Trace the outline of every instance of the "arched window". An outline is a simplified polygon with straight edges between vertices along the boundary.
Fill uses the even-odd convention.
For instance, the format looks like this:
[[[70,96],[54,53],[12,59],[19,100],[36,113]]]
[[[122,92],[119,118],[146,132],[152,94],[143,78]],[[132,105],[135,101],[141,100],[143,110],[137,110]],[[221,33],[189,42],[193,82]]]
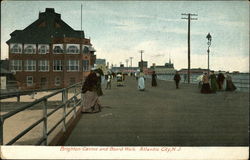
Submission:
[[[21,45],[17,44],[14,44],[11,48],[11,53],[21,53],[22,51]]]
[[[30,45],[28,45],[28,46],[24,48],[24,53],[27,54],[35,54],[35,50],[34,46]]]
[[[71,54],[75,54],[79,53],[79,49],[75,46],[69,46],[67,50],[67,53]]]
[[[58,54],[62,54],[64,50],[63,49],[61,46],[54,46],[53,51],[53,53]]]
[[[49,45],[39,45],[38,48],[38,53],[40,54],[44,54],[49,53]]]
[[[89,47],[85,46],[83,46],[83,53],[85,54],[89,53]]]

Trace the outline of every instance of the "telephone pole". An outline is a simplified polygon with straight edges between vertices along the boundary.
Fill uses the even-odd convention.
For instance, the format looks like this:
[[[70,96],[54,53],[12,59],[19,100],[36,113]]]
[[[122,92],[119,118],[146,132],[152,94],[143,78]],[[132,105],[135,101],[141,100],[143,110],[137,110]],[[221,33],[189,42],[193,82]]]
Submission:
[[[126,67],[128,67],[128,65],[129,59],[124,60],[126,61]]]
[[[132,61],[133,57],[130,57],[130,67],[132,67]]]
[[[190,83],[190,21],[193,20],[198,20],[198,18],[191,18],[191,16],[197,16],[199,15],[195,14],[187,13],[189,14],[185,13],[180,14],[183,16],[189,16],[187,17],[183,17],[180,19],[187,19],[188,21],[188,83]]]

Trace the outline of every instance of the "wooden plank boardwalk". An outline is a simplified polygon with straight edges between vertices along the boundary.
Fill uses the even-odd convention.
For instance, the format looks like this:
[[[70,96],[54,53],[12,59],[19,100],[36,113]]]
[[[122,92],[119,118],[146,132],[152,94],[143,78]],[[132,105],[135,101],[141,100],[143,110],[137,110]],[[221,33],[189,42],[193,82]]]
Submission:
[[[158,87],[154,88],[150,86],[151,80],[146,80],[146,91],[142,92],[137,90],[137,81],[131,77],[126,77],[125,83],[125,87],[117,87],[115,81],[112,82],[112,90],[107,90],[103,89],[105,95],[100,98],[103,108],[102,112],[94,114],[82,114],[81,118],[64,145],[73,146],[248,146],[249,134],[248,136],[249,113],[249,93],[239,92],[228,92],[222,91],[215,94],[200,94],[197,85],[181,84],[180,89],[176,90],[173,82],[162,81],[158,80]]]

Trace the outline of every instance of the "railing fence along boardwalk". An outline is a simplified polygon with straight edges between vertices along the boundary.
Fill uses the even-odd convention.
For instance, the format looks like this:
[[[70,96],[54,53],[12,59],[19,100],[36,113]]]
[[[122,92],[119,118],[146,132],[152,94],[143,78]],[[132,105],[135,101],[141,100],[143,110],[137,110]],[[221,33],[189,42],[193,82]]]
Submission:
[[[25,135],[35,127],[42,123],[43,125],[43,133],[42,138],[35,144],[38,145],[49,145],[48,141],[48,137],[62,122],[62,129],[65,133],[67,129],[66,118],[71,114],[69,113],[73,112],[73,118],[76,118],[77,112],[77,106],[82,104],[82,97],[78,99],[77,96],[82,94],[80,88],[83,82],[79,82],[66,88],[61,89],[41,98],[34,101],[17,109],[0,116],[0,144],[2,145],[11,145],[18,141],[19,139]],[[29,109],[33,107],[37,107],[35,105],[39,103],[43,103],[43,117],[38,120],[37,121],[26,128],[20,133],[8,142],[4,144],[3,139],[4,131],[3,129],[5,120],[27,109]],[[48,113],[48,99],[58,94],[62,94],[62,103]],[[58,110],[60,109],[63,108],[63,114],[61,119],[53,126],[48,131],[48,118]],[[74,93],[72,97],[68,99],[68,93],[72,88]],[[69,104],[73,104],[73,107],[67,112],[66,113],[66,109]]]

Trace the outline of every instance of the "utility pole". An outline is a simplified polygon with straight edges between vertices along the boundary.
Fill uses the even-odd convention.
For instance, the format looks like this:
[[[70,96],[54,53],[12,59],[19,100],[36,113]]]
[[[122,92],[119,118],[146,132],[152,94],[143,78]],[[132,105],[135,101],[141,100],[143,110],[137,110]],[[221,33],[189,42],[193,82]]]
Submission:
[[[126,61],[126,67],[128,67],[128,65],[129,59],[124,60]]]
[[[132,67],[132,61],[133,57],[130,57],[130,67]]]
[[[141,53],[141,62],[140,69],[143,70],[143,66],[142,53],[144,53],[144,50],[140,50],[139,52]]]
[[[189,16],[187,17],[183,17],[180,19],[187,19],[188,21],[188,83],[190,83],[190,21],[193,20],[198,20],[198,18],[191,18],[191,16],[197,16],[199,15],[195,14],[187,13],[189,14],[185,13],[180,14],[183,16]]]

